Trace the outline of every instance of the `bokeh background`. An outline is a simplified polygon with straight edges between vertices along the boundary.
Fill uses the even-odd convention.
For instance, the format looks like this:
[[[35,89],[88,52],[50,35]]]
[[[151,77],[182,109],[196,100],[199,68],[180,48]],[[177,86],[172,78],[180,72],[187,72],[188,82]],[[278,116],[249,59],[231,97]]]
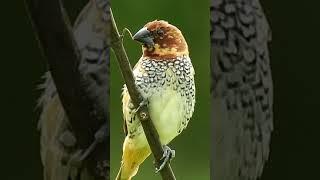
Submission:
[[[265,168],[262,180],[291,180],[318,179],[320,157],[319,140],[319,132],[320,122],[319,118],[320,94],[319,71],[320,67],[319,48],[320,37],[319,2],[281,0],[283,1],[273,1],[261,0],[273,32],[273,40],[271,46],[271,61],[275,90],[275,131],[272,138],[270,159]],[[40,76],[47,70],[44,61],[41,55],[25,10],[23,1],[3,1],[1,7],[1,71],[1,129],[0,133],[1,147],[1,180],[19,180],[23,179],[42,180],[42,171],[39,152],[39,139],[36,124],[38,112],[34,110],[40,92],[34,87],[41,82]],[[145,22],[158,18],[165,18],[182,29],[189,43],[199,41],[195,46],[190,47],[195,66],[205,67],[196,73],[199,78],[201,74],[209,74],[209,69],[203,65],[209,61],[205,58],[209,44],[205,39],[204,47],[200,47],[202,39],[196,40],[195,36],[204,38],[208,27],[205,23],[209,22],[207,0],[201,1],[184,1],[180,0],[164,1],[112,0],[116,19],[120,28],[127,27],[134,32],[140,28]],[[199,119],[201,109],[197,109],[195,116],[190,123],[190,127],[173,142],[172,147],[176,149],[178,154],[172,165],[179,179],[186,173],[194,180],[208,179],[208,173],[209,147],[205,144],[210,142],[206,135],[210,129],[203,129],[201,139],[195,130],[206,123],[208,119]],[[113,139],[112,166],[113,173],[118,170],[120,158],[120,146],[124,137],[120,125],[122,121],[120,114],[114,108],[120,108],[120,91],[122,80],[111,80],[116,87],[112,89],[112,93],[119,93],[112,103],[116,103],[113,108],[112,115],[118,117],[112,121],[112,135]],[[88,0],[65,0],[69,14],[74,18]],[[140,47],[126,37],[124,41],[133,64],[139,57]],[[142,174],[149,175],[150,179],[160,179],[153,174],[152,161],[150,159],[141,170],[136,180],[142,178]],[[199,88],[203,84],[202,88],[206,88],[207,78],[198,82],[198,106],[204,107],[199,92],[203,91],[205,96],[209,90]],[[195,146],[208,147],[204,152]],[[203,59],[195,59],[203,52]],[[119,76],[118,72],[112,71],[113,76]],[[112,67],[116,66],[112,57]],[[194,150],[189,152],[190,144]],[[200,174],[194,174],[196,169]],[[190,168],[195,166],[195,170]]]
[[[210,43],[209,8],[209,1],[200,1],[196,2],[191,0],[178,0],[174,1],[170,0],[153,1],[149,0],[133,1],[126,1],[112,0],[111,2],[114,15],[119,29],[128,28],[134,34],[148,22],[157,19],[165,20],[179,28],[182,32],[189,46],[190,55],[196,72],[196,105],[194,115],[189,124],[187,129],[185,130],[176,138],[172,142],[169,146],[176,151],[176,155],[171,164],[177,179],[188,180],[204,180],[210,178],[209,158],[210,154],[210,122],[209,118],[210,100],[209,88],[210,84],[209,68],[210,58]],[[116,177],[120,164],[122,152],[122,144],[124,139],[123,126],[123,122],[121,106],[121,89],[123,86],[123,80],[113,53],[111,53],[111,98],[110,102],[111,122],[111,180]],[[160,180],[161,176],[154,173],[153,156],[149,156],[146,162],[142,164],[137,175],[134,179],[141,180]],[[130,39],[129,35],[126,35],[124,41],[125,46],[132,65],[138,61],[142,54],[140,44]]]

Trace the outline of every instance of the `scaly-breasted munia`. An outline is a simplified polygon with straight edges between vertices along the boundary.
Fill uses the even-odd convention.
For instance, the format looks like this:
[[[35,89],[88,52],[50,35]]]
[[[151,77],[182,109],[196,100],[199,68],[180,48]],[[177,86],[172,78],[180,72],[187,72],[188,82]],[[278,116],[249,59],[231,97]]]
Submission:
[[[189,56],[188,46],[180,30],[174,26],[165,21],[157,20],[148,23],[139,31],[133,37],[133,39],[142,43],[142,47],[143,55],[135,66],[133,71],[136,85],[143,98],[148,101],[148,107],[152,121],[158,131],[161,144],[165,146],[185,129],[194,111],[195,101],[195,89],[194,76],[195,72]],[[121,167],[116,179],[125,180],[129,180],[136,175],[140,164],[149,156],[151,152],[141,124],[137,116],[135,116],[135,111],[131,102],[130,97],[126,88],[123,89],[123,112],[125,123],[125,129],[126,137],[123,146],[123,153]]]

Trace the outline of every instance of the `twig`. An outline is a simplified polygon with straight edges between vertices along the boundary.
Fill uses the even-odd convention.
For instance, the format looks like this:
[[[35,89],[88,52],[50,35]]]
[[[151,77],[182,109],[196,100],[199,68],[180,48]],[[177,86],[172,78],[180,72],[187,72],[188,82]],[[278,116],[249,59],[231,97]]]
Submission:
[[[161,159],[164,153],[163,148],[160,142],[158,133],[153,124],[150,118],[147,105],[142,104],[143,100],[136,86],[131,66],[122,41],[122,37],[120,35],[113,16],[112,10],[110,10],[111,14],[112,27],[111,28],[111,46],[116,56],[124,79],[130,96],[133,104],[136,109],[138,108],[137,114],[138,114],[140,120],[143,127],[144,131],[152,152],[155,158],[156,164],[158,168],[161,163]],[[169,163],[168,162],[160,172],[163,180],[175,180],[174,174]]]

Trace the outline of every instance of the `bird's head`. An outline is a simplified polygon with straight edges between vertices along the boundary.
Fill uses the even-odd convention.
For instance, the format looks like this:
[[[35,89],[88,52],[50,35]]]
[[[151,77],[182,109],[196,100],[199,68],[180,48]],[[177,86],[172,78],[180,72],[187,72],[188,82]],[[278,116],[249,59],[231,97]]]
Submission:
[[[174,59],[178,56],[187,55],[189,54],[188,50],[188,46],[180,30],[176,27],[163,20],[156,20],[148,23],[133,36],[133,39],[143,44],[143,56],[158,60],[169,59]]]

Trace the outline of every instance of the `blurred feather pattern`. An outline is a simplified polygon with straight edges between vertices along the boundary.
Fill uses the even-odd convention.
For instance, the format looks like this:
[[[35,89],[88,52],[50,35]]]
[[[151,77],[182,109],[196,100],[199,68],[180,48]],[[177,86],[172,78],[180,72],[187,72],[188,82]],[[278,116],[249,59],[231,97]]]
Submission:
[[[49,71],[44,75],[45,83],[39,86],[44,91],[39,100],[39,106],[41,109],[41,113],[39,121],[39,129],[41,133],[41,156],[44,169],[44,180],[72,180],[77,179],[85,180],[102,179],[109,179],[109,159],[109,147],[103,143],[104,147],[100,146],[95,152],[95,156],[89,158],[96,158],[95,171],[95,176],[86,168],[78,168],[67,164],[68,159],[75,154],[78,150],[75,146],[76,140],[72,132],[72,130],[62,106],[52,78]],[[105,111],[104,114],[108,114],[109,109],[108,105],[109,93],[109,43],[107,40],[109,28],[106,24],[110,23],[109,8],[109,2],[106,0],[98,0],[94,1],[89,1],[78,16],[73,28],[74,36],[81,53],[80,70],[85,79],[83,86],[90,98],[98,99],[95,110]],[[98,8],[104,11],[98,10]]]
[[[213,123],[212,136],[213,136],[212,176],[214,180],[254,180],[261,176],[265,162],[268,160],[270,139],[273,128],[273,88],[269,56],[268,43],[271,39],[271,31],[261,6],[259,0],[211,0],[211,42],[212,46],[211,53],[211,73],[212,83],[211,87],[212,101],[212,119]]]

